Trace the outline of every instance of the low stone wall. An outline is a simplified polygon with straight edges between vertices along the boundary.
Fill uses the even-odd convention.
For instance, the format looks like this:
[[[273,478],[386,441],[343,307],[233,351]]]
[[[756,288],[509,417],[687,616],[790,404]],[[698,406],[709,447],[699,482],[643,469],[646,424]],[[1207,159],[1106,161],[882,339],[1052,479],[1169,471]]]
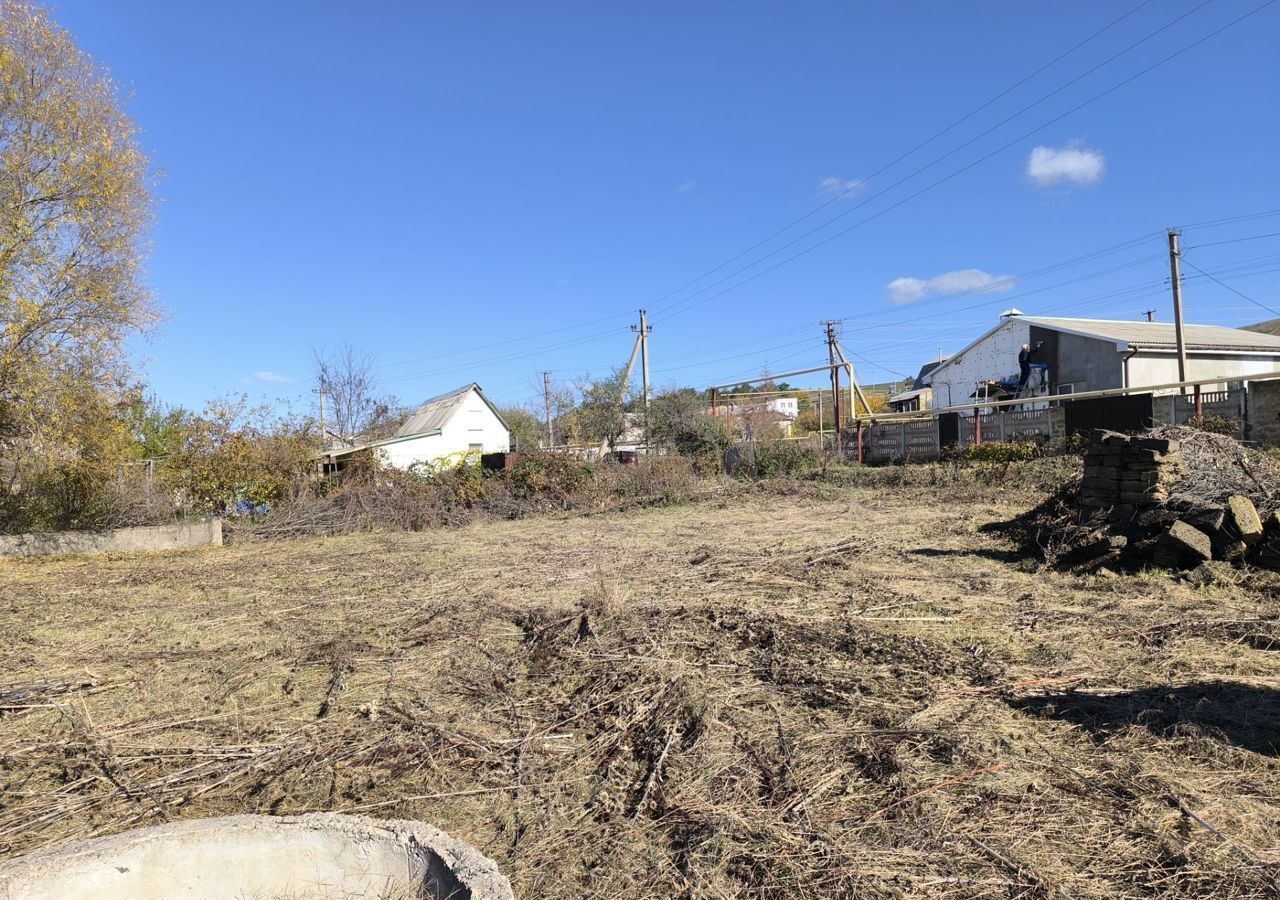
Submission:
[[[1169,496],[1169,489],[1185,475],[1180,453],[1180,442],[1176,440],[1140,437],[1112,432],[1103,432],[1093,436],[1087,446],[1084,459],[1084,477],[1081,484],[1080,503],[1084,508],[1110,509],[1114,519],[1128,518],[1140,510],[1163,503]]]
[[[125,528],[101,532],[81,531],[0,535],[0,557],[21,557],[76,553],[147,551],[190,548],[202,546],[221,546],[223,542],[222,523],[219,518],[204,522],[159,526]]]

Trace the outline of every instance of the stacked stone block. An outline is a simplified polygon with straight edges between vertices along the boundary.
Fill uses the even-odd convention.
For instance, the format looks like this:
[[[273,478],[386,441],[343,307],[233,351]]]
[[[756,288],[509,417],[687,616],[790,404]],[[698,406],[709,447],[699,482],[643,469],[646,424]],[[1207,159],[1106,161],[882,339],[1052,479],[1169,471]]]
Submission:
[[[1099,432],[1091,439],[1084,456],[1084,476],[1081,486],[1080,505],[1085,510],[1110,510],[1113,520],[1126,519],[1143,510],[1164,503],[1169,497],[1170,490],[1185,474],[1178,440],[1131,436],[1113,432]]]

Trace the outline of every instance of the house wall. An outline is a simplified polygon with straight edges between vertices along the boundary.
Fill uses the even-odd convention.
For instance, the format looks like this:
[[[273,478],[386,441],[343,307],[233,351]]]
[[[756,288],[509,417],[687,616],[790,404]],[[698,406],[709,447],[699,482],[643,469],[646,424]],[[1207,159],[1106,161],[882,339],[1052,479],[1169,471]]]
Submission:
[[[959,357],[934,371],[931,376],[934,404],[939,407],[968,403],[978,382],[993,379],[1018,378],[1018,354],[1023,344],[1029,342],[1030,325],[1016,317],[1008,319],[993,333]]]
[[[1222,382],[1205,386],[1205,390],[1225,390],[1228,382],[1243,380],[1251,376],[1280,372],[1280,355],[1265,355],[1190,353],[1187,362],[1187,380],[1194,380],[1223,377]],[[1179,379],[1176,353],[1140,352],[1129,360],[1129,387],[1177,382]]]
[[[1123,355],[1117,349],[1115,342],[1048,330],[1033,326],[1030,330],[1030,342],[1032,346],[1043,339],[1044,346],[1035,361],[1049,364],[1050,393],[1058,393],[1061,385],[1072,385],[1075,392],[1120,388],[1124,386]]]
[[[442,429],[442,436],[446,450],[444,455],[459,452],[466,452],[472,445],[481,444],[480,451],[485,453],[510,452],[510,433],[476,391],[470,391],[461,407]]]
[[[487,404],[475,391],[471,391],[443,428],[439,434],[416,437],[387,443],[378,448],[379,459],[385,464],[406,470],[416,462],[427,462],[467,452],[473,448],[479,453],[510,452],[510,436],[508,430]]]

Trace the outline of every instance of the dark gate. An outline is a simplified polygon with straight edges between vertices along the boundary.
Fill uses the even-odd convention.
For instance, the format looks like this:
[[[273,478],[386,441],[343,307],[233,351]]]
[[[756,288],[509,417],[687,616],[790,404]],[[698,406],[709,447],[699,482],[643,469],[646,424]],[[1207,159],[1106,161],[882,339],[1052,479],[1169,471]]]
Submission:
[[[940,413],[937,418],[940,447],[945,448],[959,444],[959,413]]]
[[[1151,427],[1153,419],[1153,394],[1146,393],[1125,396],[1097,398],[1065,402],[1065,425],[1068,435],[1099,429],[1127,432],[1140,431]]]

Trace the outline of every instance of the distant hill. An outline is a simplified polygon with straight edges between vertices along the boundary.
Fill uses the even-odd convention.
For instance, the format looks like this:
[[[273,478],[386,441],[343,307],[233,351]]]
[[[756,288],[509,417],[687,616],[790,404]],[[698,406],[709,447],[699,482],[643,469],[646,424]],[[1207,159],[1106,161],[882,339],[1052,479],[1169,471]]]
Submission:
[[[1244,327],[1244,330],[1274,335],[1280,335],[1280,318],[1276,318]]]

